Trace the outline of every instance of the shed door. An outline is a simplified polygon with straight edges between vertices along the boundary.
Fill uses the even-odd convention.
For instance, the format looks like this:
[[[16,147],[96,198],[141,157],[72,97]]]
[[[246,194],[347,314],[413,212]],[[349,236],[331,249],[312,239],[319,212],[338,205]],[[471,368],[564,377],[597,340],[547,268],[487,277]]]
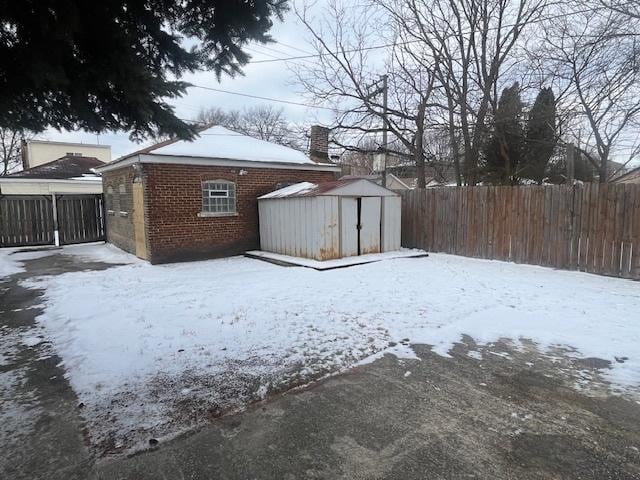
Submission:
[[[340,253],[341,257],[353,256],[358,255],[358,198],[340,197],[340,229],[341,249]]]
[[[381,201],[380,197],[361,197],[360,220],[360,248],[359,254],[380,253],[381,225]]]

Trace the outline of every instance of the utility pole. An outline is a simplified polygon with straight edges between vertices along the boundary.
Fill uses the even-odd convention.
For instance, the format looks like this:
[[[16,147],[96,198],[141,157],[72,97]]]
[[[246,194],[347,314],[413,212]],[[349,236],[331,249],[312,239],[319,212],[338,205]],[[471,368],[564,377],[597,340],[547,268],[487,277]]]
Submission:
[[[382,131],[383,135],[381,148],[383,157],[382,182],[382,186],[386,187],[387,183],[388,137],[389,124],[388,119],[388,75],[384,73],[379,81],[370,86],[376,89],[369,93],[366,98],[367,100],[382,93],[383,97],[383,112],[382,110],[383,126]]]
[[[566,184],[573,185],[575,177],[575,170],[574,159],[575,149],[574,144],[571,142],[566,145]]]
[[[387,113],[388,105],[388,75],[384,74],[382,77],[383,108],[383,137],[382,144],[384,159],[382,181],[382,186],[385,187],[387,186],[387,163],[388,157],[387,153],[388,149],[388,111]]]

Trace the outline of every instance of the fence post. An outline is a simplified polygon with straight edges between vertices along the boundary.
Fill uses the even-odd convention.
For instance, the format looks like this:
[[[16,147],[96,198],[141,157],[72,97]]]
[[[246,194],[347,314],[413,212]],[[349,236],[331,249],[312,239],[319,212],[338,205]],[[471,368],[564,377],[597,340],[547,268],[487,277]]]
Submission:
[[[56,247],[60,246],[59,232],[58,225],[57,199],[55,193],[53,193],[52,196],[53,223],[54,233],[54,243]]]

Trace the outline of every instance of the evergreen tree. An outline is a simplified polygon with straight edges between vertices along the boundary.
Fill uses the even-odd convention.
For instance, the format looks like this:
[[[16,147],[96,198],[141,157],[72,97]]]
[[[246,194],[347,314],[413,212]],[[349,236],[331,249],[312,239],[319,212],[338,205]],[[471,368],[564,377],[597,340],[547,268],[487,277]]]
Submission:
[[[493,120],[493,130],[484,151],[486,179],[489,183],[501,185],[517,184],[517,169],[521,159],[524,133],[521,123],[522,109],[523,105],[520,98],[519,83],[514,83],[511,87],[505,88],[502,93]]]
[[[543,181],[549,161],[553,153],[556,143],[556,111],[555,98],[551,88],[543,88],[538,94],[530,113],[526,131],[526,138],[524,147],[523,164],[520,173],[522,177],[531,179],[539,183]]]
[[[150,135],[176,135],[184,139],[195,136],[195,128],[176,117],[166,100],[184,95],[188,84],[178,79],[185,73],[211,69],[217,74],[237,75],[250,58],[243,48],[250,41],[265,43],[271,40],[268,34],[274,16],[281,18],[289,4],[284,0],[0,0],[0,127],[18,131],[27,130],[38,132],[50,127],[58,129],[83,129],[94,132],[109,130],[127,130],[134,139]]]

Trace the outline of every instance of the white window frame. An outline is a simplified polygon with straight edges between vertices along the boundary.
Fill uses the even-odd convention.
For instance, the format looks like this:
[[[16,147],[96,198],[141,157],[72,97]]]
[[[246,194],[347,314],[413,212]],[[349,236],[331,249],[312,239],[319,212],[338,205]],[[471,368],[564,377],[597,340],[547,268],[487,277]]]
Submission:
[[[228,180],[219,179],[215,180],[207,180],[202,182],[201,191],[202,189],[202,204],[199,216],[233,216],[237,215],[237,208],[236,183]]]

